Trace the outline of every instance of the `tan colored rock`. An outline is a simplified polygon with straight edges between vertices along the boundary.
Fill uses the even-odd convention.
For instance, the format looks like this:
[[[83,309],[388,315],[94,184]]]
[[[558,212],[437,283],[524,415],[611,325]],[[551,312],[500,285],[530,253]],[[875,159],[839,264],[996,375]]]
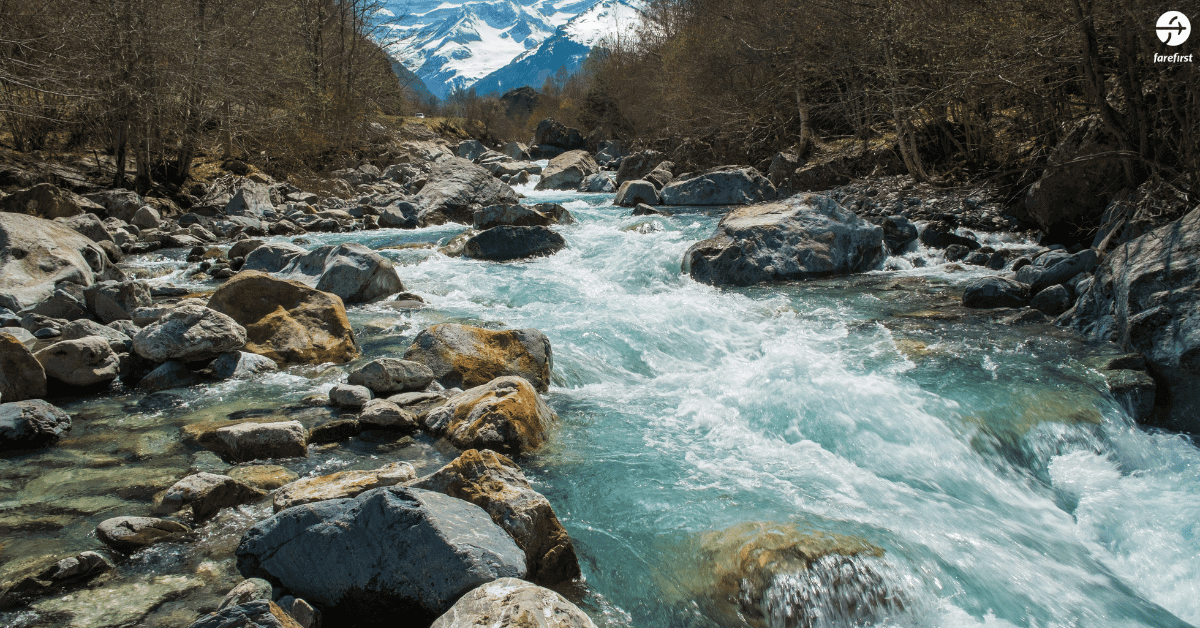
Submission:
[[[595,628],[593,621],[579,608],[556,592],[516,578],[501,578],[478,587],[467,593],[433,623],[431,628],[558,628]]]
[[[105,338],[96,336],[73,340],[63,340],[38,351],[34,356],[43,368],[46,376],[73,386],[89,386],[114,381],[120,373],[120,362]]]
[[[81,196],[47,183],[41,183],[31,188],[17,191],[0,201],[0,211],[25,214],[46,219],[67,218],[90,212],[102,213],[105,208]]]
[[[181,439],[184,445],[193,446],[198,446],[223,455],[229,454],[223,442],[217,436],[217,430],[227,427],[247,423],[263,423],[286,422],[294,419],[281,415],[279,416],[267,416],[233,420],[207,421],[188,424],[181,428]]]
[[[384,486],[391,486],[415,479],[415,471],[410,463],[393,463],[379,469],[371,470],[354,470],[297,480],[279,490],[273,500],[274,511],[278,512],[291,507],[326,500],[353,497],[368,490]]]
[[[68,281],[85,287],[92,285],[96,278],[109,270],[107,255],[101,246],[82,234],[56,222],[22,214],[0,212],[0,292],[13,294],[24,304],[36,304],[52,293],[57,282]]]
[[[299,421],[286,421],[264,423],[250,422],[218,428],[214,436],[224,445],[225,454],[231,459],[237,461],[245,461],[261,459],[302,457],[307,455],[307,431]]]
[[[509,533],[525,553],[529,581],[548,586],[576,579],[581,575],[578,560],[571,539],[557,518],[549,501],[533,489],[518,466],[510,459],[493,451],[471,449],[433,474],[415,482],[410,486],[436,491],[474,503],[489,513],[495,523]]]
[[[178,540],[193,532],[188,526],[172,521],[148,517],[116,517],[101,522],[96,529],[97,538],[107,545],[121,552],[133,552],[157,543]]]
[[[446,323],[432,326],[420,332],[406,352],[403,359],[423,363],[432,370],[439,383],[448,388],[467,388],[485,384],[499,377],[513,375],[524,377],[540,391],[548,390],[552,365],[552,349],[548,338],[536,329],[505,330],[498,331],[452,323]]]
[[[444,437],[460,449],[492,449],[503,452],[522,453],[537,449],[546,439],[548,430],[557,417],[529,382],[522,377],[509,376],[496,378],[487,384],[469,389],[450,398],[446,404],[431,411],[423,417],[424,426],[434,435]]]
[[[8,333],[0,333],[0,400],[8,402],[45,397],[47,390],[46,374],[41,364],[20,340]]]
[[[231,469],[227,472],[228,476],[240,482],[261,490],[268,491],[282,487],[298,479],[298,474],[284,467],[276,465],[249,465]]]
[[[335,295],[318,291],[295,281],[284,281],[258,271],[243,271],[226,282],[213,295],[208,304],[210,308],[229,316],[246,328],[248,339],[245,351],[267,356],[281,363],[302,363],[347,362],[358,356],[359,352],[342,300]]]

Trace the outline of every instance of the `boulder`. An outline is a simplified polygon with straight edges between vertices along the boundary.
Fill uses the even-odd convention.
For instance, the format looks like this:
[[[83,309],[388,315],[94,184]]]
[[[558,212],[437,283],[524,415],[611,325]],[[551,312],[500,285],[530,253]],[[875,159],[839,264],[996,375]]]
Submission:
[[[439,383],[447,388],[467,388],[486,384],[499,377],[514,375],[524,377],[540,391],[548,390],[553,362],[549,338],[536,329],[495,331],[453,323],[433,325],[419,333],[404,355],[404,359],[423,363],[432,370]]]
[[[401,392],[422,390],[435,380],[434,372],[427,366],[419,362],[389,358],[379,358],[357,367],[349,373],[348,383],[357,386],[364,386],[377,395],[384,396]]]
[[[572,150],[552,159],[541,174],[541,179],[534,188],[538,190],[558,189],[569,190],[576,190],[586,177],[599,172],[599,167],[590,154],[583,150]]]
[[[610,175],[602,172],[598,172],[587,176],[579,183],[578,191],[590,193],[611,193],[617,190]]]
[[[403,409],[396,403],[383,399],[374,399],[365,403],[358,417],[359,424],[365,429],[388,429],[409,432],[415,431],[420,427],[417,418],[411,413]]]
[[[498,226],[483,231],[469,238],[465,243],[464,254],[468,257],[493,261],[506,261],[552,255],[566,247],[566,240],[559,234],[545,226]]]
[[[98,215],[108,218],[113,218],[127,223],[131,222],[133,216],[140,208],[146,205],[145,200],[134,192],[122,189],[112,189],[84,195],[86,198],[102,207],[104,211],[94,211]]]
[[[113,549],[123,553],[132,553],[157,543],[181,540],[192,532],[191,528],[181,523],[152,517],[135,517],[123,516],[105,520],[96,527],[96,535],[99,540]]]
[[[773,185],[753,167],[724,166],[687,179],[672,182],[661,189],[661,202],[665,205],[743,205],[775,200],[776,191]]]
[[[657,205],[661,204],[661,199],[657,188],[650,182],[643,180],[633,180],[622,183],[613,202],[616,206],[630,207],[640,204]]]
[[[1073,303],[1070,291],[1063,285],[1054,285],[1037,292],[1031,301],[1030,305],[1048,316],[1055,317],[1067,311]]]
[[[136,308],[152,306],[153,302],[149,286],[145,281],[103,281],[84,289],[84,297],[88,308],[102,322],[107,324],[117,320],[131,320],[131,314]]]
[[[71,417],[60,409],[41,399],[26,400],[0,403],[0,451],[37,448],[54,443],[71,428]]]
[[[262,459],[303,457],[307,455],[307,433],[302,424],[297,421],[283,421],[266,423],[249,422],[232,425],[218,429],[215,433],[216,438],[222,445],[222,453],[232,460],[238,462]]]
[[[1106,130],[1097,113],[1076,122],[1049,156],[1044,175],[1029,188],[1025,201],[1025,209],[1052,241],[1071,242],[1090,236],[1101,216],[1110,199],[1120,190],[1129,185],[1122,162],[1119,143]]]
[[[790,189],[803,192],[825,191],[850,182],[850,177],[841,172],[839,168],[830,163],[819,163],[802,166],[795,169],[788,179]]]
[[[11,294],[24,303],[37,303],[51,294],[58,282],[71,282],[85,287],[91,285],[97,277],[103,278],[110,268],[107,256],[103,248],[87,237],[58,223],[28,215],[0,212],[0,292]]]
[[[767,172],[768,178],[777,189],[790,189],[791,185],[791,176],[802,164],[803,160],[798,154],[791,152],[779,152],[773,157]]]
[[[83,287],[78,284],[65,282],[56,286],[51,294],[32,307],[22,312],[22,314],[35,314],[40,316],[68,321],[78,320],[91,317],[86,305],[86,301]]]
[[[526,580],[547,586],[552,586],[579,578],[580,570],[574,548],[569,536],[557,518],[548,500],[533,489],[518,466],[510,459],[493,451],[472,449],[464,452],[456,459],[429,476],[422,478],[409,486],[439,492],[474,503],[488,512],[494,522],[510,534],[525,553],[528,572]]]
[[[73,230],[87,237],[93,241],[98,243],[105,242],[114,242],[114,238],[104,226],[99,217],[93,213],[85,213],[73,217],[59,218],[55,219],[56,222]]]
[[[91,201],[74,193],[57,187],[48,183],[40,183],[28,189],[18,190],[0,199],[0,211],[24,214],[50,220],[72,217],[91,212],[102,212],[103,208]]]
[[[0,333],[0,401],[12,402],[45,397],[47,393],[47,381],[44,369],[32,352],[16,337],[8,333]]]
[[[268,599],[257,599],[241,604],[228,606],[194,621],[188,628],[310,628],[299,623],[279,606]]]
[[[247,351],[268,357],[280,363],[344,363],[357,357],[359,352],[341,299],[335,295],[313,289],[299,282],[281,280],[260,272],[242,271],[219,288],[210,299],[209,306],[216,311],[226,314],[245,327],[247,342],[245,347]]]
[[[380,228],[414,229],[419,226],[419,209],[411,203],[404,201],[398,201],[378,209],[378,221]]]
[[[259,374],[278,371],[278,367],[274,360],[261,355],[240,351],[223,354],[213,361],[210,367],[213,377],[223,380],[228,379],[247,379]]]
[[[203,472],[187,476],[177,482],[165,491],[159,505],[160,512],[175,512],[186,506],[191,506],[193,519],[197,521],[206,519],[223,508],[232,507],[261,500],[265,496],[264,492],[237,481],[227,476]]]
[[[36,352],[34,356],[42,366],[47,377],[72,386],[86,387],[111,382],[120,375],[120,360],[110,346],[108,340],[102,337],[89,337],[75,340],[62,340]]]
[[[333,499],[342,499],[354,497],[368,490],[405,483],[416,478],[415,471],[410,463],[395,462],[375,470],[349,470],[321,476],[299,479],[285,486],[275,493],[273,500],[273,507],[276,512],[295,506]]]
[[[348,499],[328,500],[284,510],[248,529],[236,550],[238,569],[245,577],[262,577],[304,599],[323,606],[325,625],[393,625],[397,616],[414,625],[425,625],[448,610],[456,600],[472,589],[501,577],[523,577],[526,572],[523,553],[480,507],[442,494],[410,488],[380,487]]]
[[[241,216],[259,218],[274,212],[274,206],[272,202],[270,189],[267,185],[248,179],[242,179],[237,184],[238,188],[224,207],[223,213],[228,216]]]
[[[1017,281],[997,276],[991,276],[973,280],[964,287],[963,303],[964,307],[985,309],[998,308],[1014,308],[1028,306],[1030,297],[1028,286]]]
[[[135,388],[145,391],[158,391],[191,386],[200,382],[201,378],[180,361],[170,360],[156,367],[138,381]]]
[[[885,218],[882,223],[885,241],[892,254],[900,254],[912,242],[918,239],[918,228],[910,219],[898,215]]]
[[[234,606],[245,604],[257,600],[272,600],[273,588],[269,582],[259,578],[249,578],[242,581],[227,593],[218,607],[218,611]]]
[[[662,215],[664,215],[664,213],[647,204],[637,204],[631,213],[632,216]]]
[[[468,224],[472,221],[474,209],[499,204],[517,204],[518,197],[511,187],[493,177],[489,171],[466,160],[448,157],[435,164],[428,178],[428,182],[413,199],[421,208],[418,220],[421,226],[437,225],[452,222]]]
[[[231,468],[226,474],[235,480],[261,490],[268,491],[280,488],[297,480],[299,475],[285,467],[274,465],[248,465]]]
[[[256,247],[246,255],[242,268],[243,271],[256,270],[271,273],[278,272],[287,267],[292,260],[308,252],[303,248],[290,243],[282,242],[272,242]]]
[[[815,195],[800,195],[781,201],[735,209],[722,219],[713,236],[692,246],[684,256],[684,269],[694,280],[715,285],[749,285],[763,282],[797,280],[868,271],[876,267],[885,257],[883,229],[863,220],[828,197]]]
[[[579,130],[564,125],[551,118],[541,120],[536,128],[534,144],[542,146],[550,146],[569,151],[577,150],[585,148],[586,143],[585,139]]]
[[[445,404],[426,413],[422,418],[425,428],[433,435],[446,438],[453,445],[461,449],[491,449],[505,453],[525,453],[535,450],[545,442],[549,429],[557,417],[525,377],[505,376],[497,378],[486,384],[471,388],[449,398]]]
[[[556,215],[541,211],[536,207],[530,207],[522,205],[497,205],[480,209],[474,213],[473,222],[473,229],[484,230],[499,226],[544,226],[560,222]],[[570,214],[563,209],[567,217],[570,218]],[[572,217],[565,222],[574,221]],[[556,205],[552,207],[562,207]]]
[[[624,158],[616,174],[615,183],[619,188],[626,181],[642,179],[651,172],[660,164],[668,159],[665,154],[652,150],[644,150],[629,155]]]
[[[300,282],[317,290],[334,294],[341,298],[344,303],[363,303],[376,300],[405,290],[392,262],[359,243],[346,243],[338,245],[322,246],[308,253],[291,258],[283,268],[269,270],[281,278]]]
[[[329,390],[329,398],[331,403],[336,407],[354,410],[360,410],[372,397],[372,392],[366,386],[339,384]]]
[[[251,238],[236,242],[231,246],[227,253],[226,258],[233,259],[240,257],[245,258],[256,249],[264,244],[264,240]]]
[[[1196,208],[1179,220],[1151,231],[1112,250],[1096,270],[1092,281],[1079,283],[1080,293],[1074,308],[1059,321],[1078,330],[1091,340],[1114,342],[1144,355],[1150,372],[1162,385],[1159,391],[1160,411],[1148,420],[1149,424],[1189,432],[1200,432],[1200,318],[1195,315],[1200,307],[1200,208]]]
[[[1017,271],[1017,280],[1030,285],[1031,294],[1035,295],[1052,286],[1059,285],[1064,285],[1081,273],[1093,271],[1098,265],[1099,257],[1096,251],[1092,249],[1086,249],[1073,255],[1065,256],[1042,256],[1033,264],[1024,267]]]
[[[461,158],[474,161],[485,154],[488,150],[482,143],[477,140],[464,140],[458,144],[456,151],[456,155]]]
[[[927,224],[920,234],[920,241],[928,247],[945,249],[954,245],[960,245],[972,251],[982,247],[974,238],[958,235],[955,231],[953,226],[946,222],[935,220]]]
[[[674,180],[674,176],[672,170],[675,166],[673,162],[667,161],[661,163],[652,171],[643,178],[652,184],[660,192],[663,188]]]
[[[158,320],[144,327],[133,339],[133,349],[142,357],[157,362],[171,360],[192,361],[215,358],[223,353],[242,349],[247,344],[247,330],[234,319],[220,311],[197,305],[183,305],[175,308]]]
[[[162,224],[162,217],[156,209],[148,205],[139,209],[133,216],[130,223],[141,229],[158,229]]]
[[[576,606],[554,591],[514,578],[501,578],[470,591],[461,598],[444,614],[433,623],[432,628],[524,628],[534,623],[540,628],[596,628],[591,619]]]
[[[511,141],[505,144],[502,149],[501,152],[512,159],[517,160],[526,161],[530,159],[527,146],[519,142]]]

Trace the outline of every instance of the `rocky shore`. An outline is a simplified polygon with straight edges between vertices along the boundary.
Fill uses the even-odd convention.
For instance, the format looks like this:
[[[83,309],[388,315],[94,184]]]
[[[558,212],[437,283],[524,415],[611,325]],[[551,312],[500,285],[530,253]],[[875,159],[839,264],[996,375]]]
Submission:
[[[608,194],[641,216],[709,205],[727,210],[713,235],[688,249],[680,268],[698,282],[720,286],[748,286],[944,264],[989,271],[963,287],[962,308],[997,310],[1000,324],[1056,323],[1120,356],[1098,365],[1113,395],[1139,423],[1200,432],[1197,380],[1200,339],[1194,315],[1200,271],[1200,213],[1158,181],[1106,200],[1104,226],[1091,247],[1040,246],[1029,239],[1029,228],[1058,229],[1042,187],[1031,192],[1027,213],[1002,205],[991,190],[931,188],[896,174],[851,179],[829,164],[801,164],[781,153],[764,173],[748,165],[680,173],[664,154],[603,142],[590,152],[578,132],[547,120],[530,146],[514,143],[491,149],[477,141],[397,140],[363,163],[331,173],[346,198],[312,193],[237,163],[210,183],[156,197],[98,187],[82,172],[59,166],[39,171],[0,166],[0,449],[9,460],[52,449],[89,417],[62,411],[57,400],[116,399],[169,412],[173,390],[263,379],[281,371],[334,372],[335,385],[298,405],[192,417],[133,456],[142,461],[186,451],[187,473],[164,464],[157,476],[111,480],[119,499],[103,504],[26,504],[17,515],[0,519],[5,534],[50,530],[77,535],[78,553],[5,558],[0,574],[0,611],[69,626],[287,627],[412,625],[441,627],[526,625],[595,626],[579,605],[585,588],[576,549],[546,496],[536,490],[520,467],[553,442],[558,415],[546,398],[555,376],[552,341],[538,329],[495,329],[449,321],[416,330],[404,351],[380,351],[364,343],[350,316],[354,307],[422,308],[390,259],[354,241],[312,247],[316,235],[461,224],[462,232],[441,246],[440,254],[500,263],[556,254],[569,246],[556,227],[575,221],[561,204],[524,205],[515,185]],[[696,541],[702,592],[720,615],[766,626],[763,597],[776,573],[806,570],[852,573],[850,587],[872,598],[835,601],[863,622],[905,608],[903,595],[886,590],[874,562],[884,551],[857,538],[815,536],[765,522],[712,533]],[[397,460],[372,468],[329,472],[303,463],[312,453],[382,443],[380,453],[408,445],[416,437],[428,439],[448,462],[423,466]],[[213,543],[229,545],[240,581],[230,582],[209,564],[159,572],[147,558],[155,547]],[[215,290],[199,293],[155,281],[125,259],[156,252],[185,259],[191,283],[216,282]],[[1145,218],[1165,206],[1179,218],[1157,227]],[[39,478],[12,472],[0,480],[6,490]],[[69,522],[82,514],[106,517],[87,531]],[[118,475],[124,459],[115,456],[94,465]],[[136,584],[113,574],[143,570]],[[237,539],[220,539],[224,525],[238,530]]]

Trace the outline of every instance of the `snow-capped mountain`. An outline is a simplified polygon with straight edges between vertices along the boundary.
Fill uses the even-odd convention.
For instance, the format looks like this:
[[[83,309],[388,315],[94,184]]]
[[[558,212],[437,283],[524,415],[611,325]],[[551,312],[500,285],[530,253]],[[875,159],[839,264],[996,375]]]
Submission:
[[[568,61],[549,68],[548,76],[562,64],[574,71],[586,56],[588,50],[578,51],[582,45],[588,49],[615,23],[631,14],[634,0],[500,0],[486,1],[454,0],[390,0],[391,11],[399,16],[399,23],[393,26],[397,42],[390,51],[422,79],[432,93],[443,98],[456,89],[468,88],[484,77],[498,72],[518,59],[524,61],[523,69],[502,75],[505,86],[524,76],[536,76],[526,65]],[[538,56],[542,43],[547,43],[547,49]],[[540,87],[542,80],[528,83]]]

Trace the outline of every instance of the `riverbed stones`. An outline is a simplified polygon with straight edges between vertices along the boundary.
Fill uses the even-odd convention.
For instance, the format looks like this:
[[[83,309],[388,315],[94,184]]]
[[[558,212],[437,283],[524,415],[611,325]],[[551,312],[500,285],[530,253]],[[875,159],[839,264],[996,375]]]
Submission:
[[[71,428],[71,417],[64,411],[41,399],[32,399],[4,403],[0,403],[0,450],[7,450],[38,448],[54,443]]]
[[[85,287],[91,285],[98,277],[103,279],[110,266],[103,248],[89,238],[56,222],[22,214],[0,212],[0,292],[10,294],[25,304],[38,303],[52,293],[59,282],[70,282]]]
[[[524,577],[526,570],[523,553],[509,535],[493,523],[487,513],[474,504],[437,493],[410,488],[380,487],[348,499],[334,499],[286,509],[254,525],[245,533],[236,551],[239,571],[246,577],[262,577],[300,597],[323,606],[326,625],[338,625],[352,618],[360,626],[392,625],[398,612],[415,625],[425,624],[447,611],[459,597],[478,586],[501,577]]]
[[[155,368],[138,381],[136,387],[141,390],[148,391],[158,391],[191,386],[200,382],[201,378],[183,363],[176,360],[169,360]]]
[[[335,407],[356,410],[360,410],[366,403],[372,399],[372,391],[364,386],[345,384],[338,384],[329,390],[329,400]]]
[[[998,276],[991,276],[972,280],[964,286],[963,303],[964,307],[982,309],[1005,308],[1017,308],[1029,305],[1029,290],[1027,285],[1014,280]]]
[[[816,195],[799,195],[782,201],[749,206],[732,211],[721,220],[713,236],[692,246],[684,256],[684,268],[694,280],[715,285],[747,285],[775,281],[800,280],[873,270],[886,257],[883,229],[861,219],[829,197]]]
[[[168,360],[194,361],[214,358],[226,352],[239,350],[247,344],[247,330],[228,315],[201,305],[183,305],[173,309],[159,320],[144,327],[133,339],[133,349],[142,357],[157,362],[164,362]]]
[[[285,486],[275,493],[273,504],[275,512],[296,506],[325,500],[350,498],[375,488],[398,485],[416,478],[415,470],[410,463],[396,462],[374,470],[349,470],[321,476],[299,479]]]
[[[10,402],[43,397],[47,395],[47,381],[44,369],[31,351],[13,335],[8,333],[0,333],[0,401]]]
[[[419,333],[404,355],[404,359],[423,363],[432,370],[438,382],[446,388],[467,388],[482,385],[502,376],[515,375],[523,377],[532,383],[540,393],[548,390],[552,365],[552,351],[549,339],[537,329],[492,330],[452,323],[433,325]]]
[[[1099,262],[1098,253],[1090,248],[1072,255],[1058,256],[1048,254],[1038,258],[1034,263],[1023,267],[1017,273],[1017,280],[1030,285],[1030,293],[1035,295],[1052,286],[1065,285],[1081,273],[1090,272],[1096,268]]]
[[[42,596],[90,581],[112,570],[114,566],[108,558],[96,551],[85,551],[76,555],[59,559],[53,556],[23,560],[18,559],[7,562],[4,566],[0,582],[0,608],[8,609],[28,599]]]
[[[752,167],[724,166],[681,180],[674,181],[663,187],[660,193],[662,205],[746,205],[775,200],[776,190],[769,180]]]
[[[37,352],[34,356],[42,366],[47,377],[72,386],[84,387],[107,383],[115,380],[120,373],[120,361],[106,339],[101,337],[89,337],[75,340],[61,340]]]
[[[545,226],[498,226],[483,231],[471,237],[465,242],[464,253],[467,257],[500,262],[552,255],[566,247],[566,240],[559,234]]]
[[[470,591],[433,623],[432,628],[524,628],[532,624],[542,628],[596,628],[591,619],[576,606],[556,592],[519,579],[511,578],[501,578]]]
[[[882,221],[885,241],[892,254],[899,254],[912,242],[918,238],[918,228],[912,221],[903,216],[889,216]]]
[[[96,527],[97,538],[106,545],[122,553],[132,553],[158,543],[181,540],[193,530],[187,526],[178,522],[152,517],[134,517],[124,516],[105,520]]]
[[[471,449],[429,476],[422,478],[410,486],[436,491],[474,503],[488,512],[494,522],[510,534],[525,553],[529,581],[547,586],[551,586],[576,579],[581,575],[577,557],[571,539],[557,518],[548,500],[532,488],[519,467],[510,459],[493,451]]]
[[[372,399],[365,404],[358,416],[358,421],[364,429],[382,429],[399,430],[405,432],[415,431],[420,427],[415,415],[403,409],[395,403],[385,399]]]
[[[220,287],[210,299],[209,306],[220,312],[227,314],[246,328],[247,342],[245,347],[247,351],[268,357],[280,363],[301,363],[346,362],[358,356],[358,350],[342,300],[335,295],[316,290],[299,282],[278,279],[261,272],[243,271]]]
[[[280,422],[260,423],[250,422],[227,426],[216,430],[214,437],[223,444],[223,452],[229,459],[239,462],[262,459],[302,457],[307,456],[307,433],[300,421],[282,421]]]
[[[432,370],[423,363],[392,358],[379,358],[355,368],[349,373],[348,384],[359,386],[364,386],[377,395],[384,396],[402,392],[422,390],[435,380],[435,376]]]
[[[155,575],[127,578],[103,586],[82,588],[68,595],[47,597],[32,603],[29,609],[43,617],[55,617],[68,621],[68,625],[92,628],[123,628],[140,625],[157,609],[170,601],[183,597],[202,588],[205,581],[189,573],[188,575]]]
[[[592,156],[586,150],[571,150],[551,159],[548,165],[541,173],[541,179],[534,188],[538,190],[552,190],[556,189],[571,190],[576,190],[585,178],[599,172],[599,167]]]
[[[100,337],[105,339],[113,351],[117,353],[128,353],[132,348],[132,336],[118,329],[86,319],[81,319],[67,323],[61,329],[60,340],[76,340],[91,337]],[[136,335],[136,326],[133,330],[133,335]]]
[[[265,497],[265,492],[242,483],[228,476],[202,472],[184,477],[166,490],[159,505],[159,511],[164,513],[175,512],[187,506],[191,507],[193,520],[200,521],[216,514],[220,509],[258,501]]]
[[[453,445],[461,449],[490,449],[507,453],[525,453],[535,450],[545,442],[548,431],[557,417],[527,380],[518,376],[498,377],[487,384],[471,388],[449,398],[444,405],[428,412],[423,418],[424,427],[434,435],[446,438]]]

